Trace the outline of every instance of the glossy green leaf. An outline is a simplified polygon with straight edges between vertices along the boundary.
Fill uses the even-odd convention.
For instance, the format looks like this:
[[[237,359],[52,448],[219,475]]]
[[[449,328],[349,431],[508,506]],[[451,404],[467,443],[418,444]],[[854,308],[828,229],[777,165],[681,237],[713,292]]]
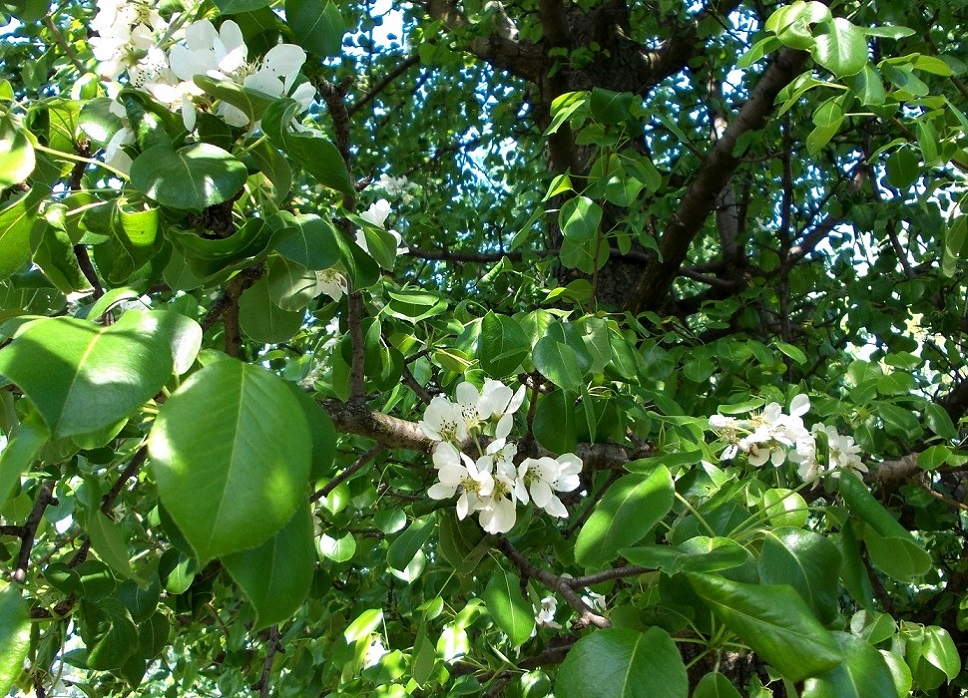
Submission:
[[[563,204],[559,213],[559,224],[565,237],[580,242],[587,241],[594,238],[602,217],[602,210],[600,206],[589,198],[584,196],[580,196],[568,200]]]
[[[282,379],[257,366],[226,359],[210,364],[191,376],[164,403],[148,436],[152,470],[162,501],[202,564],[215,557],[262,545],[288,522],[305,498],[311,463],[311,436],[300,405]]]
[[[11,116],[7,115],[0,120],[0,188],[8,187],[23,181],[31,174],[35,165],[35,156],[29,133],[23,128],[14,122]]]
[[[322,57],[335,56],[340,52],[345,23],[336,4],[329,0],[286,0],[285,5],[287,22],[295,36],[297,43],[309,52]]]
[[[844,471],[837,480],[839,491],[849,511],[867,523],[881,536],[905,538],[913,542],[914,538],[874,497],[865,483],[855,474],[849,471]]]
[[[269,294],[268,280],[262,279],[246,289],[239,301],[239,318],[242,331],[249,339],[266,344],[283,342],[294,336],[302,327],[304,316],[303,311],[292,311],[283,309],[273,302]]]
[[[711,672],[703,677],[696,686],[691,698],[741,698],[740,694],[725,675],[717,672]]]
[[[81,636],[87,648],[86,664],[91,668],[98,670],[109,670],[119,668],[138,648],[138,631],[126,608],[115,598],[105,598],[96,603],[86,602],[82,603],[83,619],[80,625]]]
[[[555,695],[561,698],[652,698],[659,695],[668,698],[684,698],[689,694],[686,670],[676,645],[667,633],[659,627],[653,627],[644,633],[624,628],[613,628],[598,630],[583,638],[570,650],[561,666],[555,686]]]
[[[30,631],[31,625],[29,609],[20,588],[13,584],[5,584],[0,591],[0,694],[8,694],[14,682],[21,675],[30,644]]]
[[[270,0],[215,0],[215,4],[218,8],[221,14],[233,14],[245,12],[251,12],[270,5]]]
[[[32,410],[9,434],[7,442],[0,452],[0,503],[6,501],[22,476],[36,460],[41,450],[50,437],[50,432],[37,412]]]
[[[301,406],[310,431],[312,443],[312,463],[310,479],[315,480],[332,475],[332,468],[336,453],[336,445],[337,437],[335,428],[329,416],[320,406],[301,386],[291,383],[287,383],[291,393],[295,396]]]
[[[619,479],[610,486],[579,533],[575,546],[575,558],[578,563],[587,567],[602,567],[616,557],[619,550],[634,545],[643,539],[670,510],[674,501],[674,485],[668,469],[659,465],[651,474],[630,474]]]
[[[333,266],[340,258],[340,249],[335,238],[338,234],[330,221],[313,214],[304,214],[295,217],[296,232],[285,239],[276,247],[276,251],[283,256],[312,270],[322,270]]]
[[[271,255],[267,265],[267,289],[270,300],[282,309],[295,312],[303,310],[317,294],[317,281],[315,273],[298,263],[278,255]]]
[[[872,696],[882,696],[889,697],[895,695],[895,687],[891,672],[881,653],[867,642],[848,633],[836,632],[833,635],[839,645],[844,656],[844,660],[842,664],[825,673],[806,680],[801,698],[868,698]]]
[[[622,549],[618,552],[632,564],[651,569],[659,569],[670,575],[680,572],[708,572],[724,570],[742,566],[750,560],[750,553],[741,545],[732,539],[720,537],[712,538],[700,536],[692,538],[678,546],[660,545],[641,546]]]
[[[766,534],[758,562],[761,581],[765,584],[786,584],[792,586],[804,599],[823,624],[832,623],[838,613],[839,587],[841,556],[835,545],[825,537],[812,531],[785,527],[773,529]]]
[[[197,86],[213,97],[238,109],[246,115],[251,122],[259,121],[269,105],[273,103],[274,99],[266,95],[224,79],[214,79],[205,75],[197,75],[192,78]]]
[[[86,526],[92,547],[100,559],[119,575],[138,582],[143,583],[142,579],[135,573],[130,564],[130,558],[125,540],[121,531],[117,524],[108,518],[99,509],[95,509],[87,518]]]
[[[851,22],[841,17],[836,17],[831,20],[820,23],[814,31],[815,45],[810,49],[814,60],[838,77],[855,75],[863,69],[868,60],[867,43],[864,34]]]
[[[508,636],[513,646],[521,645],[530,638],[535,626],[534,610],[530,602],[526,600],[522,592],[521,581],[518,576],[499,567],[491,576],[484,590],[484,598],[488,611],[497,624]]]
[[[962,662],[955,644],[949,632],[944,628],[937,626],[927,626],[925,630],[924,641],[921,652],[922,656],[929,662],[944,673],[949,681],[953,681],[960,673]]]
[[[303,109],[296,101],[289,99],[281,99],[272,104],[265,112],[262,124],[263,130],[274,144],[285,152],[309,174],[322,184],[349,196],[355,196],[355,190],[344,161],[338,150],[329,140],[311,133],[293,133],[287,127]]]
[[[841,651],[833,635],[825,629],[799,594],[788,586],[751,584],[737,582],[713,575],[689,574],[689,580],[696,592],[723,622],[760,656],[792,681],[798,681],[827,672],[841,663],[842,657]]]
[[[131,167],[131,183],[137,190],[161,204],[172,208],[198,211],[229,200],[238,193],[244,184],[248,174],[244,164],[222,149],[208,143],[198,143],[175,150],[169,145],[158,145],[148,149],[136,158]]]
[[[510,317],[489,312],[482,320],[478,348],[478,356],[482,367],[491,377],[502,378],[513,372],[528,355],[531,349],[530,341],[517,321]]]
[[[33,195],[27,195],[6,203],[0,210],[0,280],[8,278],[22,267],[29,260],[32,250],[32,233],[39,220],[37,215],[40,199]]]
[[[424,546],[433,534],[437,520],[432,514],[414,520],[406,530],[393,540],[387,551],[387,562],[389,566],[397,570],[405,570],[419,550]]]
[[[863,104],[870,106],[878,106],[883,105],[886,99],[886,92],[883,85],[883,79],[875,67],[868,62],[864,65],[863,69],[854,75],[847,77],[844,81],[854,94],[860,99]]]
[[[10,345],[0,351],[0,372],[16,383],[31,400],[54,435],[63,436],[93,432],[125,418],[158,393],[173,373],[176,357],[174,353],[184,337],[193,336],[200,340],[200,330],[195,322],[179,314],[162,311],[145,312],[130,310],[112,325],[102,326],[88,321],[69,318],[54,318],[37,321],[23,330]],[[188,357],[181,357],[180,362],[188,361]]]
[[[302,604],[311,587],[316,559],[314,541],[313,519],[307,500],[303,500],[290,522],[260,546],[224,556],[222,561],[229,573],[255,608],[257,618],[252,631],[288,620]]]
[[[535,345],[532,358],[537,369],[557,386],[565,390],[577,391],[584,386],[584,374],[590,367],[587,357],[580,355],[571,347],[557,340],[551,336],[545,336]]]

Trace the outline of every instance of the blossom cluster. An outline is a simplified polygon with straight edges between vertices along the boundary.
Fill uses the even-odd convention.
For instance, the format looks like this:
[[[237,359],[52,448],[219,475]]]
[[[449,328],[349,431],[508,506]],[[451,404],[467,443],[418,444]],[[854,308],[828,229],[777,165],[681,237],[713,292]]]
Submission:
[[[859,448],[852,437],[838,433],[835,427],[817,423],[809,430],[804,426],[803,417],[810,409],[809,397],[801,394],[794,397],[787,413],[779,403],[770,403],[759,413],[744,420],[716,414],[710,417],[709,425],[727,445],[720,458],[731,459],[741,453],[745,454],[750,465],[759,467],[769,462],[776,468],[789,461],[797,465],[799,477],[806,483],[828,474],[837,478],[840,471],[846,469],[867,472],[867,468],[861,460]],[[826,459],[822,458],[817,437],[826,439]]]
[[[299,72],[307,57],[304,49],[292,44],[280,44],[269,50],[261,60],[249,62],[248,51],[240,27],[232,20],[224,21],[218,29],[208,20],[202,19],[181,28],[178,15],[166,22],[152,4],[142,0],[98,0],[98,12],[91,24],[98,35],[90,40],[101,78],[110,82],[109,94],[117,94],[119,87],[117,80],[126,72],[129,86],[146,92],[173,111],[180,111],[187,131],[194,131],[197,118],[196,106],[212,108],[221,119],[231,126],[245,127],[250,125],[249,115],[226,102],[215,105],[193,81],[197,75],[241,86],[271,97],[289,96],[297,101],[305,112],[315,98],[315,89],[308,83],[296,84]],[[126,172],[131,163],[120,147],[134,141],[133,131],[126,126],[117,132],[107,145],[105,159],[108,164]],[[126,116],[123,106],[115,102],[111,110],[122,119]]]
[[[427,491],[431,498],[442,500],[457,496],[457,515],[462,519],[476,511],[482,528],[489,533],[505,533],[515,525],[517,503],[532,503],[557,517],[566,517],[569,513],[556,493],[573,491],[578,488],[582,462],[576,455],[568,453],[558,457],[526,458],[516,465],[517,445],[508,439],[513,425],[513,416],[524,400],[524,387],[515,392],[499,381],[488,379],[481,390],[469,382],[458,384],[455,402],[444,396],[436,396],[428,406],[420,427],[426,436],[438,442],[432,457],[439,480]],[[462,451],[464,444],[473,442],[481,455],[474,459]],[[490,439],[485,448],[481,448],[482,436]]]

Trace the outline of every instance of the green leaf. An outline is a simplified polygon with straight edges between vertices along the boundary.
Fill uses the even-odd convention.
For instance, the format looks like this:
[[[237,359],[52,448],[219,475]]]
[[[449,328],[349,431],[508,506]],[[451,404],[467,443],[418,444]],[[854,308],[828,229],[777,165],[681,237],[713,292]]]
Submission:
[[[711,672],[703,677],[696,686],[693,694],[693,698],[741,698],[740,694],[725,675],[717,672]]]
[[[536,411],[533,427],[535,438],[545,448],[554,453],[562,453],[573,452],[577,446],[577,428],[574,393],[557,390],[540,397]]]
[[[737,582],[713,575],[689,574],[689,580],[696,592],[722,621],[759,655],[793,682],[826,672],[839,665],[842,660],[840,649],[834,638],[821,624],[797,592],[788,586],[749,584]]]
[[[21,675],[30,644],[30,633],[31,625],[29,609],[19,587],[13,584],[5,584],[0,592],[0,694],[7,695],[16,679]]]
[[[8,187],[23,181],[31,174],[35,165],[35,156],[29,132],[14,122],[10,115],[6,115],[0,122],[0,188]]]
[[[251,630],[255,631],[273,624],[283,622],[291,618],[302,604],[310,589],[313,578],[316,558],[314,542],[313,519],[308,502],[305,498],[290,521],[272,537],[258,547],[224,556],[222,561],[229,573],[255,608],[257,618]]]
[[[41,450],[50,437],[50,432],[37,412],[33,410],[8,434],[8,441],[0,453],[0,504],[6,501],[22,476],[36,460]]]
[[[437,521],[433,515],[428,515],[414,520],[409,527],[392,542],[387,551],[387,562],[389,566],[397,570],[405,570],[419,551],[432,536]]]
[[[515,370],[531,351],[531,345],[529,339],[517,321],[508,316],[488,312],[482,320],[477,352],[482,367],[487,374],[494,378],[503,378]]]
[[[258,10],[271,4],[270,0],[215,0],[215,4],[218,8],[220,13],[226,15],[253,11]]]
[[[308,133],[292,133],[287,127],[302,109],[298,102],[290,99],[280,99],[273,103],[265,112],[262,123],[263,130],[276,147],[282,150],[320,183],[351,197],[355,196],[355,190],[345,163],[337,148],[328,139]]]
[[[864,65],[862,70],[855,75],[847,77],[844,81],[853,93],[860,99],[863,104],[870,106],[879,106],[884,104],[886,99],[886,92],[883,86],[882,78],[874,66],[869,62]]]
[[[497,624],[508,636],[513,646],[519,646],[529,639],[535,627],[534,607],[525,598],[522,592],[520,579],[517,575],[510,573],[499,567],[490,577],[484,591],[484,598],[488,611]]]
[[[32,235],[35,225],[43,223],[43,219],[39,219],[37,214],[41,198],[37,195],[28,194],[5,205],[0,211],[0,280],[7,278],[22,268],[30,258],[32,251]]]
[[[761,581],[765,584],[786,584],[792,586],[808,604],[823,624],[830,624],[838,614],[839,582],[841,555],[835,545],[822,535],[806,530],[785,527],[773,529],[766,534],[758,563]]]
[[[211,206],[230,200],[239,192],[245,183],[248,173],[244,164],[224,150],[208,143],[198,143],[175,150],[170,145],[157,145],[146,150],[134,160],[130,170],[131,183],[137,190],[161,204],[170,208],[200,211]]]
[[[273,302],[269,294],[268,280],[264,278],[255,283],[243,293],[239,301],[239,318],[241,329],[247,337],[255,341],[267,344],[283,342],[294,336],[302,327],[304,316],[302,310],[296,311],[284,310]]]
[[[151,466],[161,500],[203,564],[212,558],[261,545],[285,525],[305,498],[311,463],[311,437],[301,406],[283,380],[260,367],[224,359],[208,365],[189,377],[162,405],[148,439]]]
[[[911,540],[910,535],[904,536],[883,536],[868,528],[863,537],[873,566],[881,570],[896,580],[904,582],[912,582],[930,571],[932,567],[932,558],[919,544]]]
[[[855,75],[862,70],[868,61],[867,41],[864,35],[852,22],[840,17],[836,17],[831,20],[818,24],[814,32],[815,44],[810,50],[814,60],[838,77]]]
[[[680,654],[669,634],[657,626],[644,633],[624,628],[610,628],[596,631],[578,641],[568,653],[561,666],[555,686],[555,695],[559,698],[652,698],[658,696],[665,698],[686,698],[688,691],[687,673]]]
[[[271,255],[267,267],[266,277],[268,294],[271,301],[282,309],[295,312],[303,310],[312,300],[316,296],[317,282],[315,273],[298,263],[278,255]]]
[[[946,410],[936,403],[927,403],[924,408],[924,420],[925,424],[931,431],[944,439],[953,441],[958,438],[958,432]]]
[[[564,236],[578,242],[582,242],[594,239],[603,215],[602,207],[589,198],[582,195],[568,200],[562,206],[559,212],[559,225]]]
[[[584,374],[590,367],[587,356],[579,355],[573,348],[549,335],[538,341],[534,348],[533,359],[536,368],[557,386],[566,390],[576,391],[584,386]]]
[[[213,97],[239,109],[247,116],[250,122],[255,122],[261,119],[265,111],[275,100],[271,97],[224,79],[214,79],[205,75],[195,75],[192,79],[197,86]]]
[[[140,583],[145,583],[134,571],[131,567],[127,545],[119,527],[97,508],[87,518],[86,527],[93,548],[100,559],[121,576]]]
[[[590,517],[580,531],[575,546],[575,560],[585,567],[602,567],[616,557],[620,549],[634,545],[643,539],[662,518],[671,510],[674,499],[674,487],[672,478],[667,468],[659,466],[650,474],[632,474],[624,476],[612,484],[595,507]]]
[[[629,117],[634,95],[628,91],[620,93],[596,87],[590,92],[590,105],[592,116],[598,123],[609,124],[619,124]]]
[[[379,627],[383,621],[382,609],[374,608],[362,612],[345,630],[343,634],[346,642],[353,642],[367,638]]]
[[[945,674],[949,682],[958,677],[961,669],[961,659],[955,644],[947,630],[938,626],[926,626],[925,630],[924,643],[922,647],[921,654],[926,660],[939,669]]]
[[[26,327],[9,346],[0,351],[0,372],[18,385],[34,404],[55,437],[94,432],[129,416],[160,391],[175,368],[175,348],[186,334],[195,336],[200,344],[201,329],[195,322],[180,314],[162,311],[145,312],[130,310],[111,326],[100,326],[88,321],[62,317],[39,320]]]
[[[336,240],[337,232],[330,221],[313,214],[303,214],[295,217],[296,232],[281,241],[276,250],[279,254],[312,270],[322,270],[333,266],[340,258],[340,249]]]
[[[911,533],[900,524],[897,519],[874,498],[867,486],[857,475],[848,471],[844,471],[837,480],[839,491],[849,511],[867,523],[878,533],[882,536],[888,537],[905,538],[914,544],[915,541]]]
[[[650,569],[659,569],[670,575],[680,572],[710,572],[730,569],[744,565],[750,560],[751,554],[741,545],[730,538],[696,536],[678,546],[658,545],[640,546],[620,549],[619,553],[631,563]]]
[[[345,24],[337,6],[330,0],[286,0],[285,5],[287,23],[292,30],[297,43],[309,52],[322,57],[336,56],[340,53]]]
[[[823,674],[806,680],[801,698],[868,698],[872,696],[893,696],[896,692],[891,672],[881,653],[866,641],[844,632],[833,632],[833,636],[839,645],[844,657],[842,664]]]

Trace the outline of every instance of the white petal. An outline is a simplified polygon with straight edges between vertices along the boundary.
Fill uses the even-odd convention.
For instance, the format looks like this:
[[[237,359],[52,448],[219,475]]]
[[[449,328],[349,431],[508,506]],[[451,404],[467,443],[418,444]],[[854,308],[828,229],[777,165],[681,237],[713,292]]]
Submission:
[[[792,400],[790,408],[790,416],[802,416],[809,410],[810,406],[809,397],[804,394],[798,394]]]
[[[568,516],[568,512],[565,506],[557,496],[552,496],[548,502],[543,508],[550,514],[558,518],[565,518]]]
[[[456,492],[456,487],[451,487],[443,483],[436,483],[428,489],[428,496],[436,500],[448,499],[454,496]]]
[[[531,482],[530,492],[531,497],[537,507],[545,508],[553,496],[552,490],[548,483],[537,479]]]

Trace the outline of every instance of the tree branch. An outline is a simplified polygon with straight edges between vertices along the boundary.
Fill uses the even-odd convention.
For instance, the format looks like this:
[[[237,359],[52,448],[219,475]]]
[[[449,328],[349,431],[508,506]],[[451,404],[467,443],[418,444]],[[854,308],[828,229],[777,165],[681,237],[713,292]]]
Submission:
[[[606,618],[595,613],[581,598],[568,583],[570,580],[538,567],[525,557],[506,539],[502,539],[497,548],[516,566],[523,576],[534,578],[549,588],[559,593],[571,607],[579,613],[579,619],[571,625],[574,629],[583,628],[592,625],[601,628],[611,627],[610,621]]]
[[[55,482],[51,480],[46,480],[41,484],[33,507],[22,530],[21,539],[21,544],[15,567],[11,579],[22,586],[26,581],[28,565],[35,540],[36,531],[47,507],[52,501]]]
[[[357,459],[353,464],[345,469],[331,480],[324,486],[310,496],[310,502],[314,502],[327,496],[341,484],[349,479],[369,463],[380,453],[386,449],[382,444],[377,444],[371,448]]]
[[[800,73],[807,58],[807,53],[783,48],[759,81],[737,116],[708,152],[696,176],[689,185],[676,212],[663,233],[660,243],[660,254],[653,256],[630,298],[629,308],[636,312],[661,308],[665,303],[673,282],[687,255],[690,246],[718,199],[719,195],[740,163],[733,151],[739,136],[761,129],[766,123],[777,94]]]
[[[389,72],[362,96],[346,109],[347,115],[350,117],[375,98],[395,80],[412,67],[420,62],[420,56],[415,54],[406,58]]]

